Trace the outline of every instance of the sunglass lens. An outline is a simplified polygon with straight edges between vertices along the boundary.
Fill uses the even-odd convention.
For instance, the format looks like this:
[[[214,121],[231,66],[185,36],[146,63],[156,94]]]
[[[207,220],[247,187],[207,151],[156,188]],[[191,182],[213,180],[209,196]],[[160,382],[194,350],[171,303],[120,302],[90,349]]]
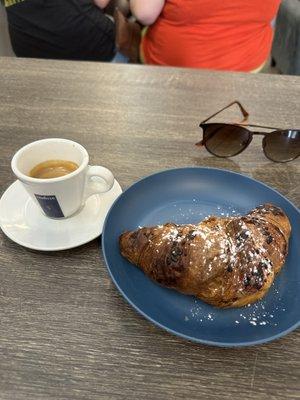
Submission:
[[[242,127],[233,125],[219,124],[209,124],[203,127],[204,131],[204,143],[208,151],[217,156],[222,157],[230,157],[236,155],[245,149],[249,143],[251,139],[251,135],[248,130]]]
[[[266,135],[264,139],[264,150],[267,157],[274,161],[281,162],[285,162],[290,161],[294,159],[300,155],[300,130],[284,130],[282,131],[278,131],[272,132]]]

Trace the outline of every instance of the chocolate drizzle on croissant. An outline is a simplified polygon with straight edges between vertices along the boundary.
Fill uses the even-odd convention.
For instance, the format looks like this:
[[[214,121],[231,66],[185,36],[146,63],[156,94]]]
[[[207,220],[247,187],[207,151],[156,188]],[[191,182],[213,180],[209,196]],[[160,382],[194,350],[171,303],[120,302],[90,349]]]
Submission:
[[[266,204],[256,208],[244,216],[227,218],[210,217],[195,225],[179,225],[171,223],[148,228],[144,227],[132,232],[125,232],[120,237],[120,249],[123,256],[143,270],[145,274],[158,283],[177,290],[183,293],[196,296],[206,302],[219,307],[239,307],[258,300],[264,296],[270,287],[276,275],[283,265],[287,254],[288,242],[291,230],[288,218],[280,208],[270,204]]]

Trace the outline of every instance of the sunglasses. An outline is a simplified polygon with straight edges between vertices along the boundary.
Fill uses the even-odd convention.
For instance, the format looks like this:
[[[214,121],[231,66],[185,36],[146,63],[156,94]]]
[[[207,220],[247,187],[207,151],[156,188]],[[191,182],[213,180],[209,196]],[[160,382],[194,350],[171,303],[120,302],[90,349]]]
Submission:
[[[245,150],[251,142],[254,135],[259,135],[263,136],[262,145],[265,156],[271,161],[284,163],[296,159],[300,154],[300,129],[287,129],[285,130],[267,126],[254,125],[246,123],[250,115],[238,101],[234,101],[206,119],[198,125],[203,129],[203,139],[195,145],[199,146],[204,146],[211,154],[222,158],[231,157],[239,154]],[[206,123],[211,119],[226,109],[234,105],[238,105],[243,116],[243,120],[239,124],[216,123]],[[262,128],[272,130],[271,132],[250,131],[247,127]]]

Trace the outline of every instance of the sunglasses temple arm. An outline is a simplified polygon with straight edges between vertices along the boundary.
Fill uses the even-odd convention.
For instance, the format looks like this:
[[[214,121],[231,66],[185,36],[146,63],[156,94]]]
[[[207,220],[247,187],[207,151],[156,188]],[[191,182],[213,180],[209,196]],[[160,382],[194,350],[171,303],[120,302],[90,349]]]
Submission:
[[[243,119],[241,122],[242,123],[246,123],[248,121],[249,115],[249,114],[245,109],[240,102],[236,101],[236,103],[239,107],[242,114],[244,118]]]
[[[280,131],[284,130],[282,128],[266,126],[251,124],[242,124],[242,125],[250,127],[261,128],[268,129],[276,131]],[[261,132],[251,132],[254,134],[261,134]]]
[[[208,121],[217,115],[235,104],[236,104],[239,106],[240,110],[244,117],[241,123],[243,123],[247,122],[249,115],[249,114],[241,104],[239,101],[233,101],[225,107],[215,113],[200,123],[200,126]]]

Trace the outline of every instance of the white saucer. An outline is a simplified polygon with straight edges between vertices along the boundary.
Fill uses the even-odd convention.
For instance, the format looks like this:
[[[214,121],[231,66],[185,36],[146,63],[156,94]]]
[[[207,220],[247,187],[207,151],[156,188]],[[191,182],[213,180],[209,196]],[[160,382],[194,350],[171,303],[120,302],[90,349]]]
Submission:
[[[3,232],[13,241],[25,247],[36,250],[45,251],[54,251],[70,249],[84,244],[98,237],[102,232],[104,221],[107,214],[114,201],[123,192],[119,184],[116,179],[113,188],[108,192],[101,195],[94,195],[89,198],[83,208],[76,214],[69,218],[61,220],[50,219],[43,215],[38,206],[29,196],[19,181],[14,182],[5,192],[0,200],[0,226]]]

